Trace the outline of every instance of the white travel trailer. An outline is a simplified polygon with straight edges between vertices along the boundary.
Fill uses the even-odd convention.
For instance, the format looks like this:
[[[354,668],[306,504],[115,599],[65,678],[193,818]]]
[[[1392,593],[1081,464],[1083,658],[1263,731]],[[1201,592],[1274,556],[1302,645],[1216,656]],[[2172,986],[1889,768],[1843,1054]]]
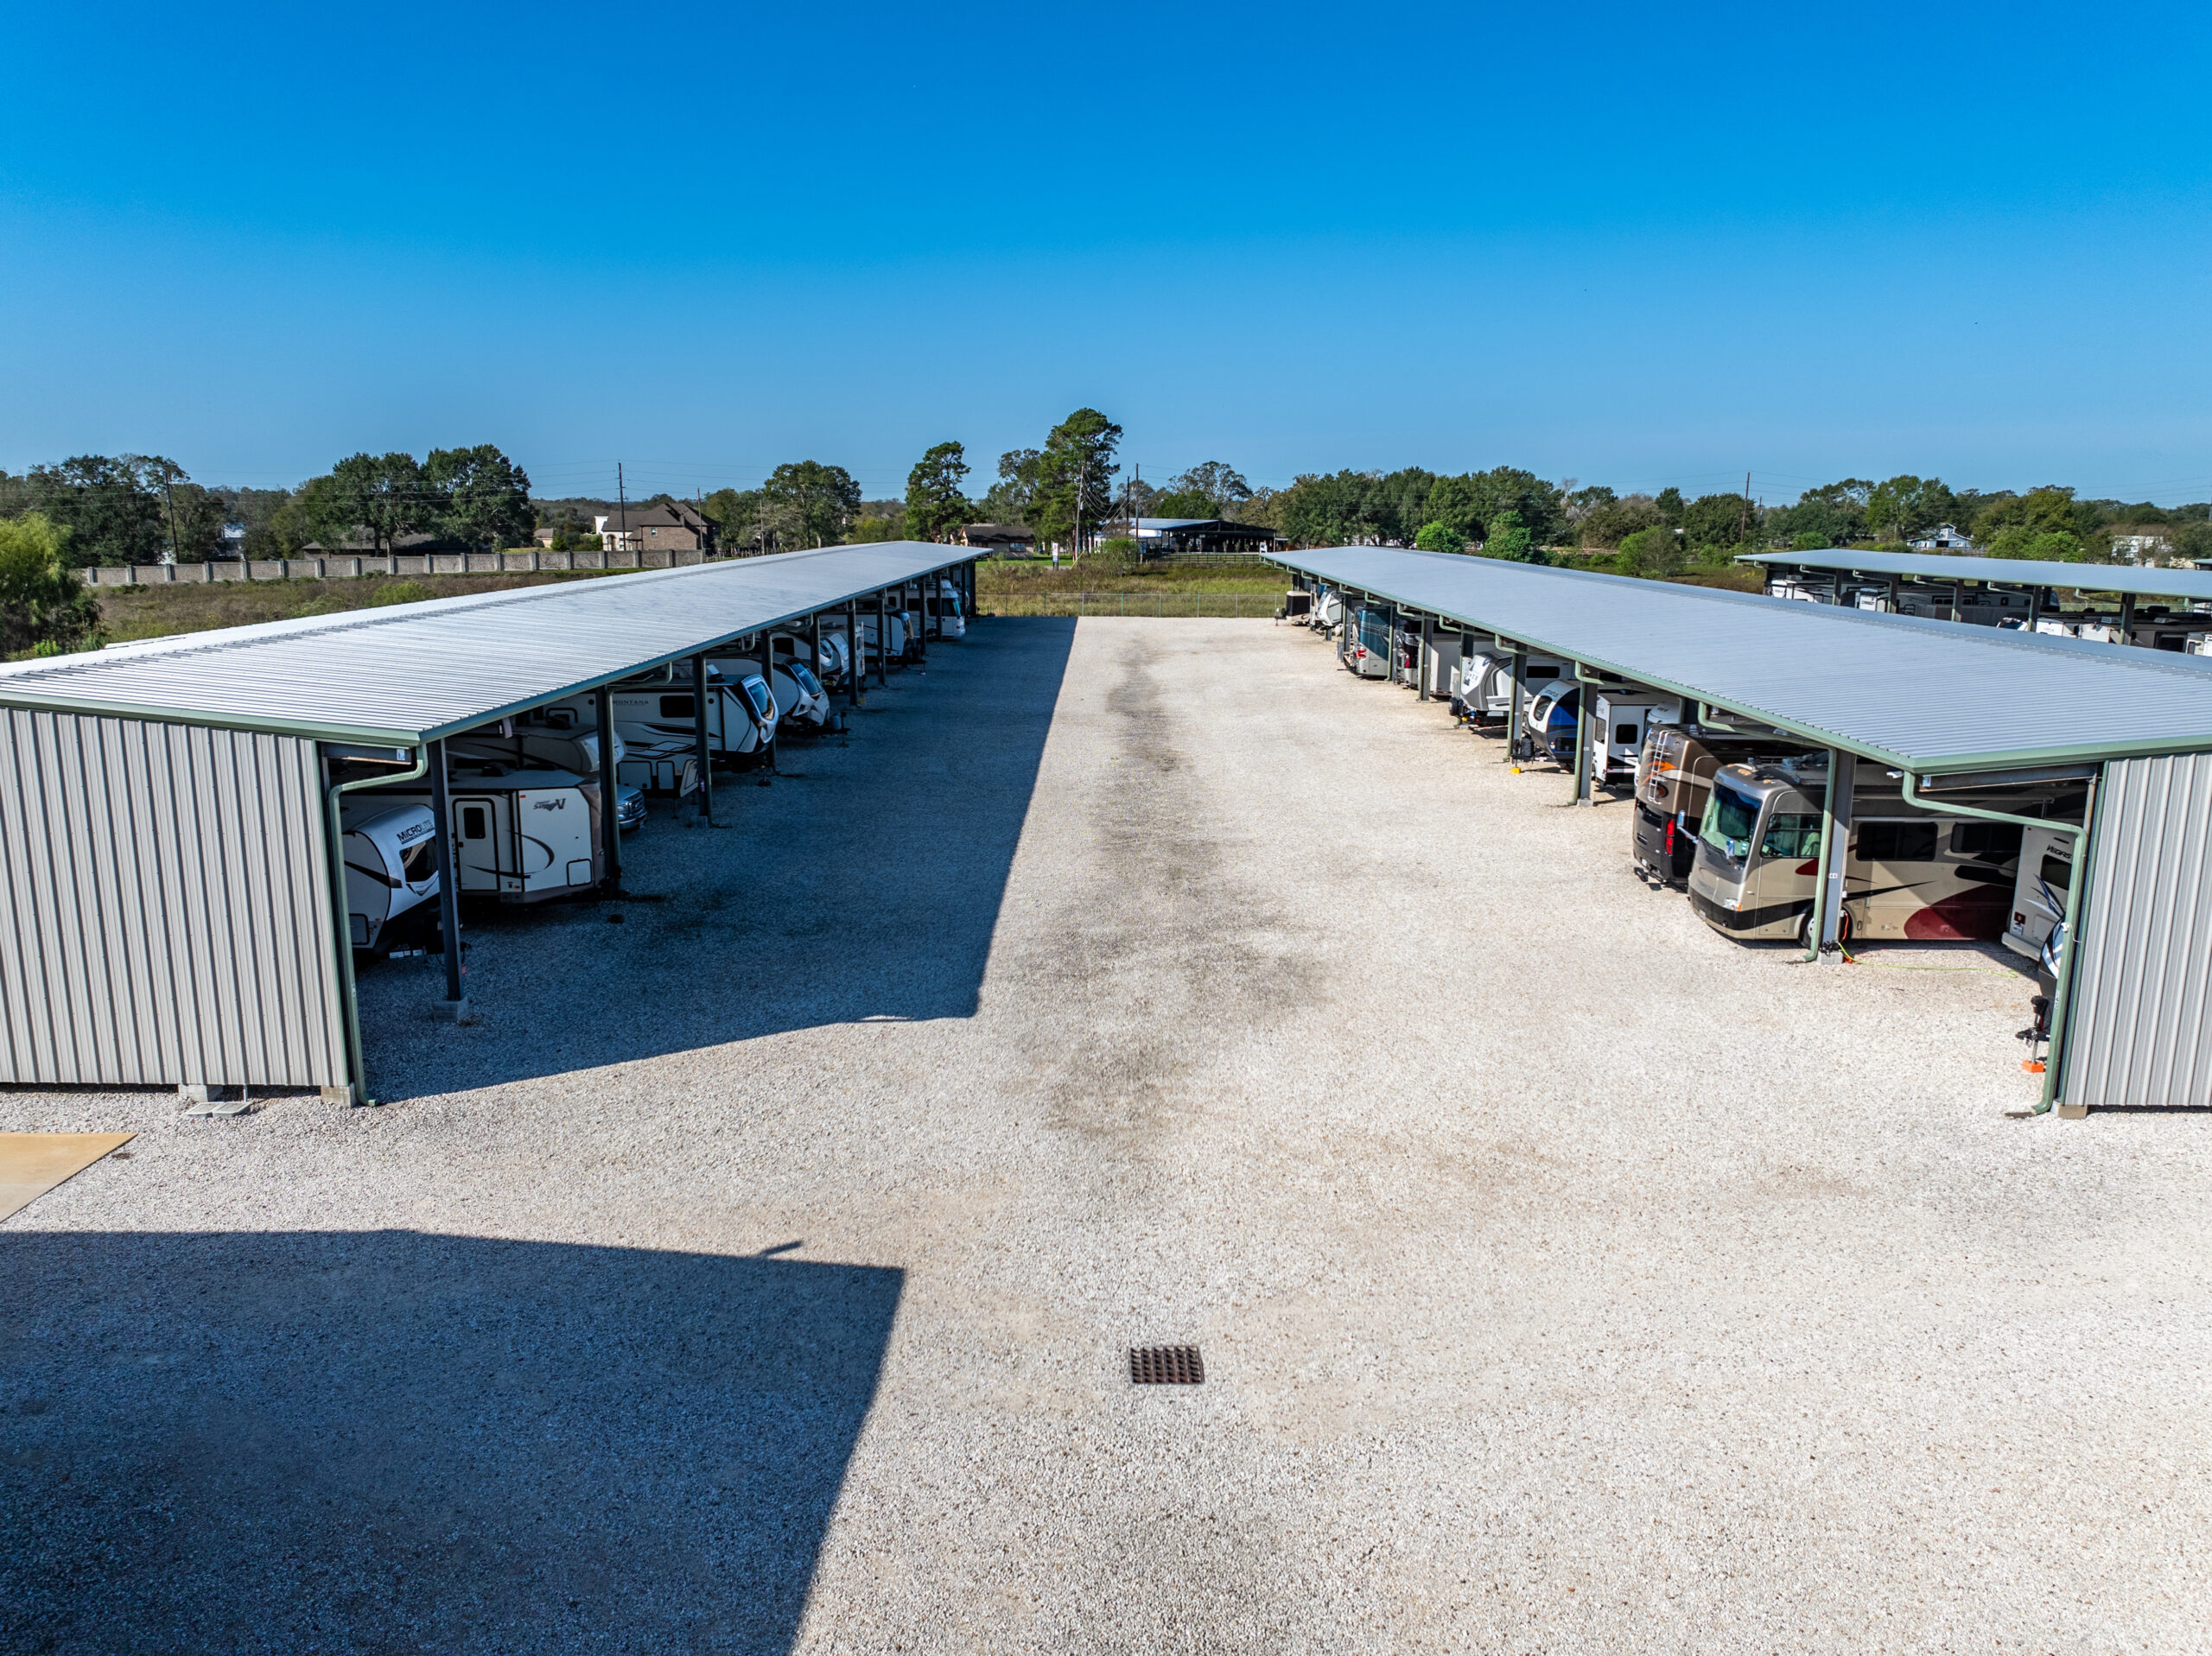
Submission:
[[[631,680],[611,688],[610,700],[615,733],[623,743],[624,757],[617,772],[620,779],[651,792],[687,796],[700,785],[696,760],[696,703],[688,663],[677,663],[642,680]],[[709,759],[732,760],[758,752],[773,736],[778,710],[756,670],[746,677],[721,678],[710,662],[707,705],[707,745]],[[567,718],[582,729],[596,727],[596,694],[586,693],[537,711],[532,717]]]
[[[600,771],[599,739],[595,731],[575,728],[571,715],[563,711],[550,720],[540,711],[448,739],[448,760],[504,764],[517,767],[549,766],[595,781]],[[648,815],[643,789],[619,781],[626,752],[619,733],[613,739],[613,754],[618,781],[618,828],[627,833],[643,825]]]
[[[830,695],[807,663],[792,657],[779,660],[774,672],[772,728],[779,730],[786,724],[818,731],[830,720]],[[710,683],[717,674],[728,693],[745,682],[757,687],[763,682],[758,659],[715,657],[708,661]],[[749,746],[738,751],[751,752]]]
[[[598,785],[571,772],[531,764],[518,769],[498,762],[448,764],[451,854],[460,895],[493,895],[504,902],[525,904],[594,890],[603,876],[598,827],[600,800]],[[430,809],[429,783],[423,778],[343,795],[347,827],[404,804]]]
[[[1591,779],[1599,787],[1635,786],[1645,736],[1653,726],[1681,725],[1683,707],[1678,697],[1625,688],[1598,692],[1593,706],[1588,758]]]
[[[360,815],[346,826],[344,847],[350,940],[356,950],[389,948],[394,923],[411,912],[429,912],[423,907],[438,894],[435,813],[425,805],[401,804]]]
[[[1454,709],[1473,723],[1483,724],[1503,722],[1510,718],[1516,690],[1510,652],[1476,652],[1462,665],[1460,690]],[[1524,714],[1534,697],[1554,682],[1565,678],[1571,680],[1572,669],[1569,664],[1531,655],[1526,664],[1525,676],[1517,688]]]

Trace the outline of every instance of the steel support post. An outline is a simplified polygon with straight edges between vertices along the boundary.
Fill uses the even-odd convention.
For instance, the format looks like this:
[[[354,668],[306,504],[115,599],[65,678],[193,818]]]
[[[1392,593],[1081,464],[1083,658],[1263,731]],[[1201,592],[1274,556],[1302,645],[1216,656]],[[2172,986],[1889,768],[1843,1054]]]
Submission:
[[[597,777],[600,787],[603,876],[607,890],[619,894],[621,885],[621,868],[619,774],[613,754],[615,738],[613,726],[611,688],[601,686],[594,695],[598,752]]]
[[[2122,643],[2132,644],[2136,594],[2131,593],[2121,595],[2119,625]]]
[[[848,702],[849,707],[856,708],[861,705],[861,680],[864,675],[864,652],[859,627],[860,610],[857,600],[848,601],[846,614],[849,657],[848,673]]]
[[[458,861],[453,841],[453,821],[444,740],[429,743],[429,765],[433,812],[436,821],[435,845],[440,889],[439,901],[443,943],[447,1001],[457,1006],[465,997],[459,903]]]
[[[1422,631],[1417,670],[1419,678],[1417,688],[1419,700],[1425,701],[1431,699],[1429,687],[1433,674],[1433,618],[1424,615],[1421,625]]]
[[[1849,840],[1853,828],[1853,799],[1855,784],[1855,755],[1837,750],[1830,750],[1827,783],[1824,794],[1821,847],[1821,879],[1815,898],[1815,923],[1808,929],[1814,943],[1808,959],[1841,958],[1840,942]]]
[[[1522,733],[1523,691],[1529,656],[1525,648],[1516,647],[1513,655],[1512,682],[1509,690],[1509,719],[1507,760],[1516,760]]]
[[[712,796],[712,772],[708,706],[707,659],[702,653],[690,657],[694,684],[694,720],[695,752],[702,802],[701,814],[709,826],[713,825]],[[772,694],[772,676],[769,680]]]
[[[887,589],[880,589],[875,595],[877,627],[879,685],[887,687],[888,621]]]
[[[1575,772],[1574,803],[1594,805],[1594,790],[1591,784],[1590,768],[1591,701],[1593,687],[1580,683],[1576,691],[1578,706],[1574,764]]]
[[[930,578],[925,577],[914,583],[917,593],[915,612],[916,631],[916,650],[918,663],[925,664],[929,628]],[[904,588],[902,585],[902,603],[904,596]]]

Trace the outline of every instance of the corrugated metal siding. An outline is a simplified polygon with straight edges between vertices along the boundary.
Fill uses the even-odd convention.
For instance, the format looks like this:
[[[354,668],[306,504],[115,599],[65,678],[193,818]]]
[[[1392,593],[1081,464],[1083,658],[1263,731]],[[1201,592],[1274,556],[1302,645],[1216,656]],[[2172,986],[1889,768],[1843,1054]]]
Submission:
[[[348,1080],[316,746],[296,738],[25,710],[0,710],[0,1081],[23,1083],[338,1085]]]
[[[2065,1102],[2101,1107],[2212,1106],[2212,755],[2131,760],[2107,765],[2099,797],[2063,1074]]]
[[[1352,547],[1279,555],[1274,561],[1412,608],[1427,611],[1803,732],[1819,741],[1920,772],[2212,750],[2212,662],[2174,654],[1467,556]]]

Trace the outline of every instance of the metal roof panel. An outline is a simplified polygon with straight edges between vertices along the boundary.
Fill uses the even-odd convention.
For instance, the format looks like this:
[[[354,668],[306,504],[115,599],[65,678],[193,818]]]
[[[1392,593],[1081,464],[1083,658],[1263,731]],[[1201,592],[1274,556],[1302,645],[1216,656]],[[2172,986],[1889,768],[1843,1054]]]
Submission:
[[[2187,656],[1464,555],[1375,548],[1340,548],[1274,555],[1274,562],[1649,683],[1922,774],[2212,749],[2212,664]]]
[[[1964,581],[2011,586],[2161,596],[2212,601],[2212,571],[2122,565],[2107,565],[1824,549],[1816,550],[1750,554],[1743,561],[1769,566],[1912,577],[1944,582]]]
[[[0,706],[35,707],[397,745],[429,739],[593,687],[965,561],[969,549],[930,542],[895,542],[775,555],[222,629],[0,666]]]

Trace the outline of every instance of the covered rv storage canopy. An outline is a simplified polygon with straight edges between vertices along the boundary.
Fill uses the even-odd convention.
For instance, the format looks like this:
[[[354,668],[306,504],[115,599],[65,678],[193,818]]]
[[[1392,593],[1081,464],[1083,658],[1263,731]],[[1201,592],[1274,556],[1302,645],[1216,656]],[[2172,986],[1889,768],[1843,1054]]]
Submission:
[[[2192,568],[2092,564],[1969,556],[1888,553],[1845,549],[1824,549],[1816,550],[1748,554],[1741,561],[1764,566],[1770,570],[1802,570],[1949,584],[1961,581],[2013,588],[2109,593],[2123,596],[2168,598],[2195,603],[2212,603],[2212,572]]]
[[[1276,555],[1275,561],[1330,585],[1679,695],[1733,718],[1929,780],[2092,764],[2101,768],[2075,963],[2070,1031],[2063,1044],[2059,1095],[2073,1105],[2208,1105],[2212,1098],[2212,663],[2179,655],[1467,556],[1389,549],[1340,548]]]
[[[344,966],[344,898],[320,743],[372,746],[416,758],[428,742],[957,567],[973,554],[909,541],[785,554],[232,628],[0,667],[0,1082],[359,1087],[349,1053],[358,1022]]]

